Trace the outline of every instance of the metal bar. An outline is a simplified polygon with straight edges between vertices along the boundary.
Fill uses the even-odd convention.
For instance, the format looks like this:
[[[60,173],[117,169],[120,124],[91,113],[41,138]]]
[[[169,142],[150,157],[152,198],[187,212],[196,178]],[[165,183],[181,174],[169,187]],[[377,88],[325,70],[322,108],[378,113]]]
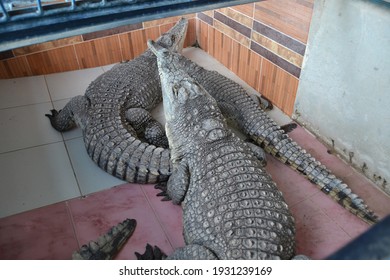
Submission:
[[[6,10],[2,1],[0,1],[0,7],[2,15],[1,19],[0,17],[1,21],[5,21],[9,19],[9,16],[7,11]]]
[[[43,13],[41,0],[36,0],[37,2],[37,13],[38,15],[42,15]]]
[[[167,17],[181,15],[230,6],[254,2],[253,0],[218,0],[212,1],[208,0],[160,1],[134,1],[131,5],[122,1],[106,1],[105,6],[101,5],[101,0],[95,0],[87,1],[88,5],[83,1],[73,1],[69,3],[62,2],[59,9],[52,9],[50,4],[42,6],[43,13],[40,17],[15,13],[7,22],[0,23],[0,51],[8,50],[19,47],[72,36],[113,28],[124,25],[132,24]]]
[[[338,251],[327,258],[327,259],[332,260],[390,260],[390,215],[384,219],[377,224],[342,248]]]

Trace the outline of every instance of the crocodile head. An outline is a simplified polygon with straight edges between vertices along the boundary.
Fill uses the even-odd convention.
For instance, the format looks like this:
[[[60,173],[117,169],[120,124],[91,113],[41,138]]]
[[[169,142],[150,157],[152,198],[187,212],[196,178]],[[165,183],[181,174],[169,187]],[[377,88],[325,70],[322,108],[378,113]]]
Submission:
[[[186,36],[188,25],[188,20],[185,18],[183,18],[177,22],[175,26],[174,26],[166,33],[165,33],[159,37],[156,41],[159,45],[170,50],[174,52],[181,52],[183,48],[184,43]]]
[[[190,146],[193,138],[195,143],[201,143],[217,141],[231,134],[219,108],[215,100],[201,85],[188,75],[183,66],[181,57],[178,53],[174,53],[154,42],[149,40],[147,46],[156,54],[163,95],[163,102],[166,121],[166,130],[169,141],[170,147],[181,146]]]

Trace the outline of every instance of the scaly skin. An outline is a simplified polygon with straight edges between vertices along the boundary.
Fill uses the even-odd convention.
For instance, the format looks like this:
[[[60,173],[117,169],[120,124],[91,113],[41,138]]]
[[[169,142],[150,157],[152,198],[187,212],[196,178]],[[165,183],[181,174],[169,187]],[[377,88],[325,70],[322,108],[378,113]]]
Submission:
[[[171,173],[170,156],[169,150],[154,145],[166,146],[167,142],[163,130],[157,122],[149,119],[145,123],[145,118],[139,118],[132,114],[132,110],[144,111],[145,115],[162,101],[160,82],[158,78],[156,59],[152,52],[148,50],[130,62],[118,64],[109,71],[101,75],[90,84],[84,96],[75,97],[59,112],[52,110],[52,115],[47,115],[50,119],[52,126],[59,131],[65,131],[76,125],[82,129],[85,146],[91,159],[108,173],[128,182],[145,183],[156,183],[162,181],[166,181]],[[169,31],[161,36],[156,42],[174,51],[181,51],[184,43],[188,23],[187,19],[182,19]],[[160,137],[153,135],[151,137],[145,136],[150,142],[143,142],[130,124],[137,126],[138,132],[142,125],[146,133],[159,131]],[[143,121],[139,128],[137,122]]]
[[[362,199],[352,192],[347,185],[335,176],[323,165],[303,149],[287,135],[285,131],[279,126],[250,98],[245,89],[238,84],[215,71],[209,71],[199,66],[195,63],[183,56],[176,56],[175,59],[180,63],[182,68],[193,78],[217,101],[219,107],[226,118],[242,132],[250,137],[259,146],[282,162],[288,165],[295,170],[302,174],[319,187],[321,191],[329,195],[342,206],[369,224],[373,224],[377,222],[378,218],[364,203]]]
[[[153,77],[157,75],[155,71],[147,72],[156,65],[154,59],[148,50],[144,55],[128,63],[118,65],[92,83],[85,96],[74,97],[60,113],[53,111],[50,116],[53,127],[60,131],[68,130],[76,124],[83,128],[85,142],[89,155],[98,165],[109,173],[129,182],[150,183],[166,181],[171,173],[171,167],[169,163],[169,150],[154,147],[138,139],[137,133],[129,123],[133,125],[139,120],[137,115],[125,109],[150,110],[162,99],[159,85],[155,85]],[[377,223],[378,218],[363,202],[357,195],[353,194],[346,184],[336,177],[324,166],[299,146],[251,99],[240,85],[216,72],[206,70],[187,59],[183,57],[179,58],[187,72],[193,77],[216,99],[223,114],[228,118],[244,133],[251,137],[256,144],[262,147],[266,151],[302,174],[345,208],[369,224]],[[152,137],[146,137],[150,143],[165,147],[166,143],[159,126],[144,124],[142,128],[149,131],[159,131],[151,133]],[[162,37],[166,39],[171,36]]]
[[[175,203],[182,203],[185,247],[176,250],[168,259],[290,259],[294,256],[295,246],[295,233],[294,220],[282,195],[259,161],[254,157],[248,145],[230,130],[215,100],[193,79],[185,71],[177,55],[150,41],[149,46],[157,56],[163,94],[163,101],[166,120],[166,131],[170,146],[174,170],[168,181],[167,192]]]
[[[136,226],[136,220],[132,219],[127,219],[113,227],[105,234],[100,236],[96,241],[92,241],[87,244],[82,246],[79,251],[73,253],[72,259],[77,260],[106,260],[113,259],[119,251],[124,245],[126,241],[130,238],[135,230]]]

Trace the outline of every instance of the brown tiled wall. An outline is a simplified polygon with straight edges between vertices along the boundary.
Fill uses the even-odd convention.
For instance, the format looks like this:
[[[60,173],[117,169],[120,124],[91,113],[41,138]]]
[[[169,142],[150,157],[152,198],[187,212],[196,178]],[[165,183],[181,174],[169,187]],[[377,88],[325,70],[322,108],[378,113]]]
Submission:
[[[180,17],[173,17],[164,19],[130,25],[109,30],[96,32],[49,42],[20,48],[0,53],[0,78],[11,78],[35,75],[39,75],[95,67],[114,63],[134,58],[143,52],[147,47],[147,38],[156,39],[162,33],[166,31],[178,21]],[[195,14],[185,16],[189,19],[189,27],[186,40],[186,46],[193,45],[196,41],[196,23]]]
[[[268,98],[288,115],[292,114],[308,34],[314,0],[268,0],[227,8],[204,12],[197,14],[197,35],[199,46],[217,59],[251,86]]]
[[[292,114],[309,28],[314,0],[267,0],[238,6],[199,13],[185,16],[190,18],[186,46],[192,45],[197,40],[201,48],[216,58],[239,76],[251,86],[268,98],[288,115]],[[132,59],[142,53],[146,48],[146,42],[148,38],[154,39],[174,25],[180,17],[173,17],[164,19],[135,24],[104,31],[97,32],[26,47],[0,53],[0,78],[10,78],[59,72],[100,66],[114,63],[124,60]]]

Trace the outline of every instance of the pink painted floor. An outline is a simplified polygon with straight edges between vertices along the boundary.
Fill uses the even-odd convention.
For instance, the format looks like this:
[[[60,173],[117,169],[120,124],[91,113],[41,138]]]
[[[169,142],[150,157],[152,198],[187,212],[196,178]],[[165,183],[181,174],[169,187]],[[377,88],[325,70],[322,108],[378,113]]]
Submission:
[[[181,213],[181,208],[169,202],[163,202],[155,195],[159,192],[150,185],[125,184],[91,194],[84,197],[76,198],[54,204],[0,219],[0,259],[70,259],[73,251],[90,240],[96,239],[98,235],[105,233],[111,226],[127,218],[137,219],[137,227],[133,235],[116,259],[135,259],[134,251],[143,252],[146,243],[157,245],[169,255],[174,249],[183,245]],[[312,184],[288,167],[269,157],[267,169],[284,194],[296,220],[297,234],[297,253],[307,255],[314,259],[323,259],[369,228],[366,224],[342,208],[322,193]],[[363,198],[381,218],[390,213],[390,199],[385,196],[366,179],[333,155],[329,154],[324,146],[302,128],[298,128],[290,133],[291,137],[347,183],[358,194]]]

